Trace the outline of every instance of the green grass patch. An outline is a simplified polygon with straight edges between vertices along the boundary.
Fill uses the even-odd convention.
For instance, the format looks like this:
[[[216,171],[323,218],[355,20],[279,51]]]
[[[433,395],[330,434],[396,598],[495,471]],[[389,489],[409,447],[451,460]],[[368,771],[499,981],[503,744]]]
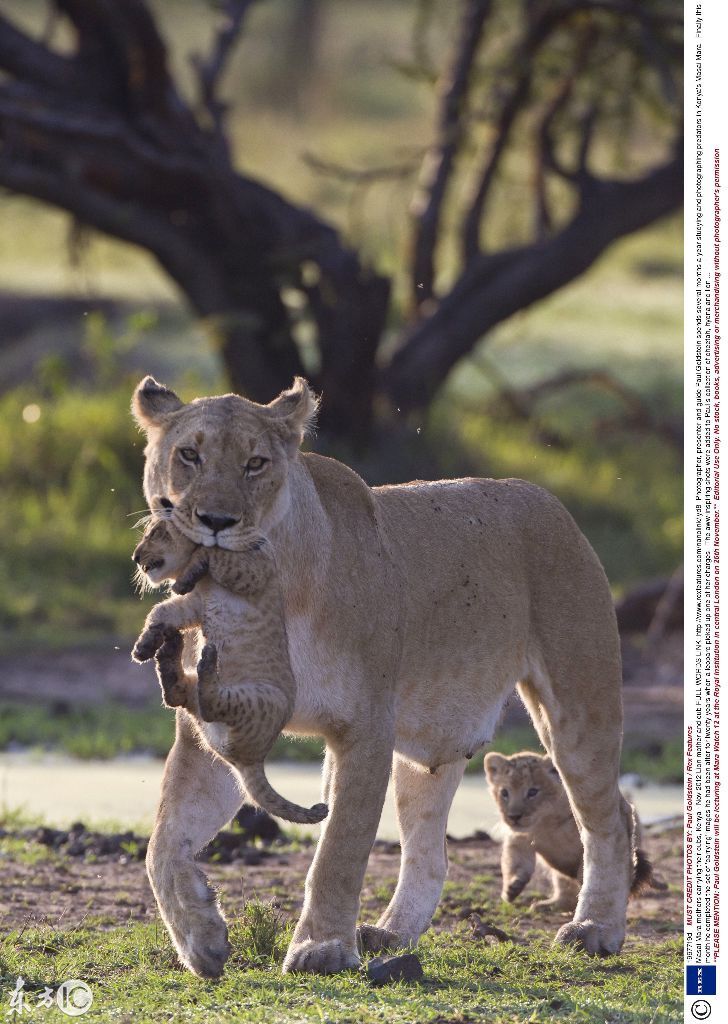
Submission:
[[[84,759],[108,759],[127,754],[147,754],[165,758],[174,740],[174,715],[156,703],[138,708],[113,702],[75,707],[64,704],[53,707],[0,701],[0,751],[21,748],[58,752]],[[682,778],[682,751],[679,739],[663,741],[650,740],[649,749],[639,745],[636,740],[629,740],[622,757],[622,772],[635,772],[653,782],[680,782]],[[279,737],[268,759],[301,762],[321,762],[325,744],[320,739],[308,737]],[[508,755],[526,749],[540,751],[542,746],[530,725],[501,730],[487,748]],[[477,752],[465,769],[470,774],[481,774],[482,758]]]
[[[495,1024],[553,1020],[619,1024],[670,1024],[682,1018],[682,941],[674,938],[648,945],[633,939],[621,956],[596,961],[583,954],[551,946],[551,934],[533,932],[525,946],[507,942],[491,947],[469,937],[465,927],[425,937],[418,948],[425,974],[425,983],[372,988],[361,971],[325,977],[280,975],[280,960],[287,929],[274,922],[275,944],[261,950],[259,926],[252,930],[245,916],[230,929],[233,952],[221,982],[205,982],[180,969],[162,924],[135,925],[109,930],[87,927],[64,931],[47,928],[11,932],[0,944],[0,994],[6,1002],[18,976],[23,976],[32,1006],[46,986],[55,987],[68,978],[83,979],[93,990],[94,1003],[84,1020],[152,1022],[166,1021],[329,1022],[340,1024],[395,1024],[491,1021]],[[267,911],[265,929],[270,930],[271,918]]]

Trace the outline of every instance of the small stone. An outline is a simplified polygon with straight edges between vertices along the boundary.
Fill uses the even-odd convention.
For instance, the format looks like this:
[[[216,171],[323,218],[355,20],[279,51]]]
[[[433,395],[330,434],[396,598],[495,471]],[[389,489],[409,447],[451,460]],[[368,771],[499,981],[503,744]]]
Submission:
[[[367,977],[373,985],[378,986],[397,981],[421,981],[425,976],[420,962],[417,956],[411,953],[385,957],[378,957],[371,960],[367,967]]]
[[[501,929],[493,925],[483,921],[477,913],[471,913],[468,917],[468,921],[471,925],[473,938],[486,940],[490,944],[513,941],[513,937]]]

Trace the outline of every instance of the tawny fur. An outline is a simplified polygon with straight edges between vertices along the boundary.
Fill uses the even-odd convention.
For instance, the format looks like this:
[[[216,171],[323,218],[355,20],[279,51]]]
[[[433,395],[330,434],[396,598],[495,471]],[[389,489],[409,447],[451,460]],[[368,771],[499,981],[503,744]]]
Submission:
[[[511,903],[519,896],[532,877],[538,860],[542,861],[549,870],[552,887],[551,898],[533,903],[534,907],[572,913],[576,906],[583,876],[583,846],[566,790],[550,756],[525,751],[507,757],[494,752],[485,755],[484,764],[486,778],[506,829],[501,856],[502,899]],[[641,826],[635,808],[630,804],[630,837],[633,865],[631,893],[636,894],[646,887],[665,888],[655,878],[647,855],[638,847],[641,840]]]
[[[445,836],[448,810],[468,756],[491,738],[505,703],[516,685],[565,782],[583,833],[585,877],[573,919],[556,936],[593,954],[617,953],[624,941],[627,901],[633,876],[630,811],[618,788],[622,725],[620,650],[611,592],[597,557],[563,506],[547,492],[523,481],[461,480],[372,488],[340,462],[297,450],[317,405],[302,379],[267,406],[231,394],[186,403],[148,377],[133,395],[134,416],[147,434],[145,495],[163,495],[172,502],[171,521],[189,540],[206,548],[238,549],[250,530],[259,530],[274,546],[296,691],[295,707],[286,731],[325,737],[324,798],[331,808],[306,884],[305,902],[283,969],[328,973],[356,965],[359,894],[391,773],[402,842],[402,866],[394,897],[378,923],[361,931],[362,946],[412,944],[429,925],[446,873]],[[190,723],[188,713],[179,710],[177,739],[167,763],[160,809],[148,854],[148,871],[163,917],[184,964],[201,974],[220,974],[229,951],[225,922],[194,866],[194,854],[234,812],[240,793],[221,768],[210,768],[219,737],[214,726]],[[228,598],[230,635],[245,627],[240,613]],[[229,522],[215,533],[204,521],[212,514]],[[200,730],[208,749],[194,742]]]
[[[152,518],[132,557],[155,584],[173,578],[178,595],[156,605],[149,614],[132,653],[136,661],[145,661],[155,656],[166,705],[186,708],[195,718],[227,727],[216,751],[240,771],[249,796],[268,811],[293,822],[312,824],[321,820],[328,811],[322,803],[308,810],[281,798],[270,786],[263,771],[262,763],[294,710],[295,684],[290,664],[280,592],[271,545],[255,532],[248,538],[247,549],[239,552],[200,548],[186,538],[167,518]],[[178,630],[200,627],[206,642],[195,675],[184,672]],[[231,630],[228,604],[235,597],[242,599],[237,610],[245,616],[245,625]]]

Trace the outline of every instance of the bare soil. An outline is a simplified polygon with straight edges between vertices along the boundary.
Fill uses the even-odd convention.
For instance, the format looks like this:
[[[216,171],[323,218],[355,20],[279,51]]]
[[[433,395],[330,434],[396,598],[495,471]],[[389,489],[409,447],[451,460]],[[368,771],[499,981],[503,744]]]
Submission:
[[[0,929],[23,929],[45,925],[68,930],[85,923],[104,928],[159,919],[142,860],[129,856],[88,854],[84,859],[67,855],[27,841],[21,854],[5,853],[0,874]],[[250,898],[274,901],[284,916],[295,919],[302,905],[304,879],[316,847],[292,848],[270,846],[259,863],[205,864],[205,870],[219,893],[228,920],[234,920]],[[628,936],[650,943],[682,935],[682,829],[676,826],[647,829],[645,847],[659,877],[669,885],[666,891],[649,890],[629,903]],[[447,886],[433,927],[447,931],[474,912],[486,921],[499,902],[499,845],[483,835],[448,844],[450,867]],[[377,842],[372,852],[362,895],[361,920],[374,922],[384,908],[394,888],[399,868],[399,844]],[[508,926],[513,939],[535,926],[557,929],[565,918],[553,913],[531,912],[527,908],[536,894],[548,891],[544,878],[534,878],[516,906],[523,908],[523,915],[514,917]]]

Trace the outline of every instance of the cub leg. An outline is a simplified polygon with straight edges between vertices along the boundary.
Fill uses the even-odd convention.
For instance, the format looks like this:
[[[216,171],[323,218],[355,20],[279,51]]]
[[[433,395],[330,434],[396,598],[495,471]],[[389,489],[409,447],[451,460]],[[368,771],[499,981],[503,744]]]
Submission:
[[[166,763],[158,812],[147,855],[147,871],[162,917],[183,964],[201,977],[219,977],[230,952],[226,925],[215,896],[194,857],[236,813],[244,799],[241,789],[229,767],[207,749],[200,746],[194,726],[186,712],[178,711],[176,739]]]
[[[306,880],[304,906],[284,963],[284,972],[305,971],[326,974],[356,967],[359,962],[356,940],[356,922],[361,888],[368,859],[379,822],[392,762],[393,728],[379,725],[371,734],[348,743],[330,745],[325,764],[324,794],[330,809],[313,862]]]
[[[466,763],[464,759],[439,767],[434,774],[395,755],[393,777],[397,816],[402,848],[402,856],[399,880],[392,900],[375,927],[364,925],[359,929],[359,941],[362,948],[373,952],[415,944],[422,933],[428,928],[439,901],[448,867],[445,836],[448,816],[454,794],[461,780]]]
[[[569,796],[584,848],[583,884],[572,923],[563,926],[557,935],[557,942],[577,945],[592,954],[606,955],[620,951],[625,935],[627,902],[632,879],[631,834],[631,809],[620,793],[618,783],[622,728],[621,679],[615,630],[614,650],[606,652],[593,642],[582,652],[553,652],[549,675],[519,683],[519,690],[560,773]],[[574,700],[574,692],[579,692],[580,700]]]
[[[158,679],[161,687],[165,706],[170,708],[183,707],[195,716],[199,715],[197,695],[197,675],[185,671],[182,658],[184,643],[183,635],[178,631],[174,631],[164,642],[155,655],[155,662]]]
[[[536,860],[535,848],[527,834],[508,831],[504,840],[501,855],[502,892],[500,897],[507,902],[513,902],[520,894],[533,876]]]
[[[549,899],[537,901],[532,905],[533,909],[559,911],[567,913],[573,913],[577,906],[580,884],[577,880],[571,878],[552,868],[550,873],[552,888],[552,894]]]

